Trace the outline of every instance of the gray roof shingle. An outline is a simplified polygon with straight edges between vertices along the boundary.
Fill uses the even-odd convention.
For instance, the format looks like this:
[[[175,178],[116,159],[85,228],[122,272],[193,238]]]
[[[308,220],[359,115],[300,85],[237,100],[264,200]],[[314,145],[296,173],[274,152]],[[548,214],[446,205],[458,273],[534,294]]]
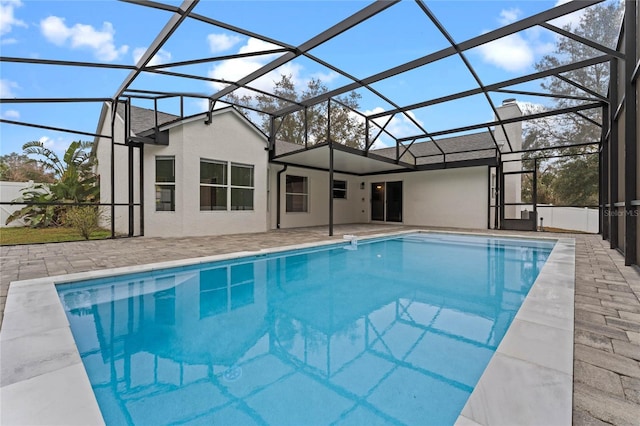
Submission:
[[[495,145],[492,137],[489,132],[481,132],[471,134],[439,139],[435,141],[446,154],[446,162],[469,160],[495,157]],[[417,164],[431,164],[443,162],[443,157],[441,151],[430,141],[424,142],[416,142],[408,150],[414,157],[429,156],[416,159]],[[391,147],[372,150],[370,152],[389,158],[395,159],[396,153],[396,147]],[[405,161],[412,163],[412,159],[410,155]],[[455,153],[462,151],[473,150],[478,150],[471,152]],[[404,147],[400,147],[400,154],[404,151]]]
[[[130,122],[131,131],[136,135],[155,127],[155,110],[143,108],[131,105],[130,107],[131,115],[131,124]],[[158,119],[158,123],[159,125],[180,119],[180,116],[157,111]],[[124,119],[125,115],[125,105],[119,102],[117,109],[117,113]]]

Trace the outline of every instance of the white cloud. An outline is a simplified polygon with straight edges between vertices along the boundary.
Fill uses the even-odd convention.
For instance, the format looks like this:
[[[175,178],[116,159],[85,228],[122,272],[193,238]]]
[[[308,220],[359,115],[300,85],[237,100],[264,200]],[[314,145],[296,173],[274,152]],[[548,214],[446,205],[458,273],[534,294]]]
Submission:
[[[82,48],[87,48],[93,50],[94,55],[97,59],[105,61],[112,61],[118,59],[128,52],[129,47],[125,44],[117,48],[114,43],[114,37],[115,31],[111,22],[103,22],[102,30],[96,30],[93,26],[79,23],[69,28],[65,23],[65,19],[55,16],[50,16],[40,21],[40,28],[42,33],[48,41],[59,46],[63,46],[67,44],[73,49]]]
[[[23,21],[15,17],[15,8],[22,7],[22,2],[19,0],[0,0],[0,36],[11,32],[14,26],[25,27],[26,29],[27,24]]]
[[[506,9],[501,11],[499,21],[501,25],[507,25],[512,23],[518,20],[522,14],[522,10],[515,8],[511,9]]]
[[[208,74],[210,78],[220,79],[230,81],[236,81],[258,69],[268,62],[276,58],[278,54],[271,54],[269,55],[248,57],[226,60],[214,65]],[[275,45],[254,38],[250,38],[245,45],[241,46],[238,53],[244,53],[257,52],[274,49]],[[221,83],[210,83],[215,90],[221,90],[225,85]],[[274,83],[270,82],[266,87],[259,87],[265,89],[271,89]]]
[[[504,69],[512,72],[525,70],[533,64],[535,59],[533,47],[519,34],[513,34],[480,46],[479,45],[478,50],[482,56],[484,61]]]
[[[209,34],[207,37],[208,44],[211,52],[216,53],[222,52],[230,49],[234,46],[241,41],[241,37],[237,36],[232,36],[225,34]]]
[[[3,115],[4,117],[10,119],[18,119],[20,118],[20,114],[19,111],[15,110],[8,110],[3,113]]]
[[[152,58],[147,65],[151,66],[158,65],[166,63],[170,61],[172,56],[170,52],[160,49]],[[147,49],[146,47],[140,47],[134,49],[132,53],[134,64],[137,64]]]
[[[14,38],[2,38],[4,39],[0,39],[0,45],[9,45],[18,43],[18,40]]]
[[[326,84],[339,77],[334,71],[324,72],[319,72],[305,75],[303,66],[297,63],[289,62],[270,72],[252,82],[251,87],[266,91],[273,91],[274,83],[280,80],[282,75],[290,76],[293,84],[300,90],[306,87],[309,81],[313,78],[318,79]],[[250,74],[281,55],[280,53],[234,59],[223,61],[213,66],[208,73],[208,77],[229,81],[236,81]],[[253,38],[249,38],[246,43],[238,49],[238,53],[245,53],[260,52],[279,48],[279,46]],[[220,90],[227,85],[220,83],[211,83],[211,87],[215,90]],[[236,92],[239,96],[252,93],[239,88]]]
[[[557,36],[549,37],[548,32],[539,27],[532,27],[522,31],[496,40],[473,49],[482,57],[483,61],[510,72],[520,72],[531,68],[537,59],[554,51]],[[515,8],[501,10],[497,21],[502,25],[507,25],[521,18],[522,10]],[[575,13],[567,17],[557,19],[565,19],[565,22],[578,22],[580,18]],[[558,0],[555,6],[566,2],[571,0]],[[554,23],[560,26],[560,21]]]
[[[19,85],[15,82],[11,81],[7,79],[0,79],[0,98],[15,98],[16,96],[14,90],[19,88]]]
[[[253,38],[249,38],[246,44],[240,47],[238,53],[251,53],[264,51],[269,50],[279,49],[281,47],[274,44],[257,39]],[[274,57],[279,54],[273,54],[268,57]]]
[[[49,149],[53,151],[59,158],[63,157],[64,153],[69,146],[72,141],[63,137],[58,137],[54,139],[46,135],[39,138],[38,141],[43,142],[44,147]]]

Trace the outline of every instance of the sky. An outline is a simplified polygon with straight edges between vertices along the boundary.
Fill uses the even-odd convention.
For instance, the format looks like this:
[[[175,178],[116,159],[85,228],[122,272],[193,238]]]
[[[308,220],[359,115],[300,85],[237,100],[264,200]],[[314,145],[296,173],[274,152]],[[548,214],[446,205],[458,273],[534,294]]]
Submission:
[[[0,0],[0,52],[1,56],[134,65],[172,15],[166,11],[110,0]],[[449,46],[448,42],[413,1],[405,0],[341,35],[314,49],[310,53],[358,78],[369,76]],[[267,37],[273,41],[297,46],[370,4],[363,1],[241,1],[201,0],[194,12]],[[112,97],[130,71],[126,70],[0,62],[0,98],[52,98]],[[425,2],[457,43],[550,8],[565,0],[493,1],[440,0]],[[490,45],[469,50],[465,54],[485,85],[534,72],[534,64],[544,55],[553,52],[558,36],[543,28],[533,28],[495,41]],[[275,44],[188,18],[152,60],[153,65],[238,53],[262,51],[277,48]],[[477,87],[475,81],[458,56],[453,56],[416,70],[376,83],[371,86],[400,106]],[[101,102],[48,104],[0,103],[1,119],[96,133]],[[429,132],[491,121],[493,114],[483,95],[413,111],[413,118]],[[319,79],[331,90],[352,82],[348,78],[307,58],[300,57],[254,82],[252,87],[269,91],[281,74],[290,75],[297,88],[303,88],[311,78]],[[75,139],[91,140],[88,136],[0,123],[0,155],[21,151],[24,143],[37,139],[59,154]],[[168,71],[190,73],[226,80],[236,80],[278,57],[277,53],[187,66],[171,66]],[[210,95],[221,89],[223,84],[143,72],[130,88],[196,93]],[[360,108],[365,113],[383,112],[394,107],[365,89],[360,89]],[[416,134],[416,128],[406,117],[396,116],[387,128],[399,137]],[[193,98],[185,101],[185,114],[193,114],[204,110],[206,102]],[[581,16],[579,12],[551,22],[558,26],[577,23]],[[177,99],[159,101],[159,109],[177,114]],[[546,99],[519,96],[517,101],[543,104]],[[513,95],[493,94],[492,99],[497,105]],[[539,90],[539,82],[532,82],[517,89]],[[153,109],[153,101],[143,100],[134,104]],[[378,146],[390,143],[384,139]]]

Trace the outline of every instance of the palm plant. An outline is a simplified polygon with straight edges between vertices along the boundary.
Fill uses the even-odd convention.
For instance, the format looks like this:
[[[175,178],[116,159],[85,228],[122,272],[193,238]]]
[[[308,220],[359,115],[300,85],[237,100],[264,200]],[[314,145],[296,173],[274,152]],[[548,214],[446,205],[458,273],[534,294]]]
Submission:
[[[22,190],[22,196],[13,201],[28,204],[24,208],[12,214],[7,220],[7,224],[16,219],[22,219],[31,227],[59,226],[63,224],[64,214],[67,207],[57,203],[89,203],[96,202],[99,198],[98,176],[94,172],[96,161],[95,155],[92,149],[93,143],[88,141],[75,141],[71,143],[64,153],[62,159],[53,151],[46,147],[39,141],[32,141],[23,145],[23,152],[29,156],[36,156],[41,165],[47,170],[52,172],[55,177],[54,183],[36,185]]]

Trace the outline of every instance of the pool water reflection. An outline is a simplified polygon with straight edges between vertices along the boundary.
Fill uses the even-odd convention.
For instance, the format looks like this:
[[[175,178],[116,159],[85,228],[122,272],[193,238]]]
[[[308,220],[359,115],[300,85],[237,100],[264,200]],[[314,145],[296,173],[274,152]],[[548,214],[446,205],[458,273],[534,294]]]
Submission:
[[[107,424],[294,424],[453,424],[551,251],[553,242],[428,234],[412,234],[390,239],[359,243],[357,250],[343,250],[343,245],[263,256],[57,286],[74,336],[102,412]]]

